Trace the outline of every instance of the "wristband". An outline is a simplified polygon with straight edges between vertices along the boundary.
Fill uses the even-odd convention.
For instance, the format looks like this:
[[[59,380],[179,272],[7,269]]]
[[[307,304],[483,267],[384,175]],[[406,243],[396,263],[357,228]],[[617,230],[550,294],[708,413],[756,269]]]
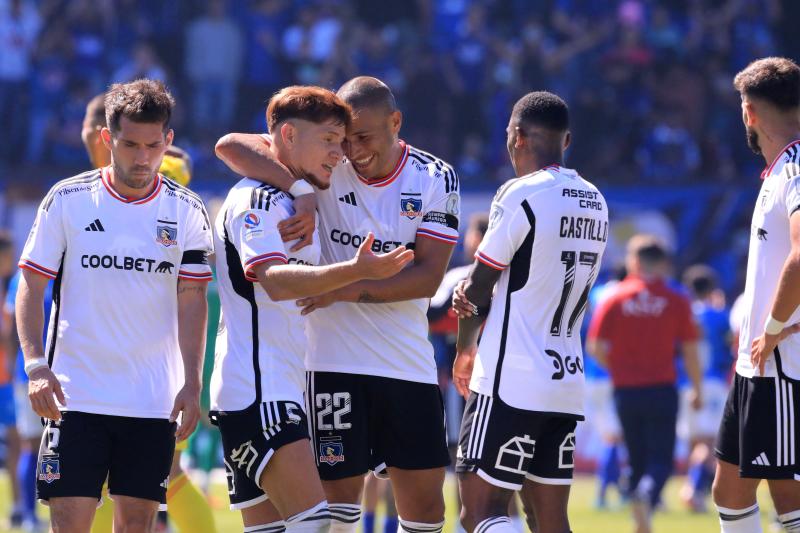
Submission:
[[[765,332],[770,335],[777,335],[781,333],[785,326],[785,322],[781,322],[776,319],[770,314],[766,323]]]
[[[291,195],[296,198],[296,197],[308,194],[312,194],[315,192],[313,187],[309,183],[302,179],[297,179],[292,185],[287,192]]]
[[[30,377],[30,374],[37,369],[49,366],[47,360],[42,357],[27,361],[26,360],[24,367],[24,371],[27,376]]]

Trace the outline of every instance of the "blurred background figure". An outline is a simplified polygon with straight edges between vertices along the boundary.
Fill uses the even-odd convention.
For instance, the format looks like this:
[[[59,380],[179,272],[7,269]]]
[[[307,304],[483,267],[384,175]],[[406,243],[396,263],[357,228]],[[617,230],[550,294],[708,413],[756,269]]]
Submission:
[[[363,533],[396,533],[399,523],[392,490],[391,483],[388,479],[380,478],[374,475],[367,475],[365,481],[363,503],[364,510],[362,516]],[[376,531],[376,512],[381,503],[383,504],[383,523],[381,528]]]
[[[713,452],[715,440],[729,388],[734,359],[731,350],[731,333],[729,323],[729,316],[724,293],[718,288],[716,273],[706,265],[693,265],[684,272],[682,280],[692,299],[692,311],[700,331],[698,354],[702,376],[703,404],[699,411],[691,408],[692,389],[685,373],[681,372],[681,383],[678,425],[678,436],[689,444],[687,480],[681,490],[681,498],[690,509],[696,512],[706,512],[706,499],[709,494],[714,475],[716,460]]]
[[[697,351],[698,334],[688,299],[665,283],[671,265],[666,248],[653,236],[637,235],[630,240],[627,247],[626,268],[627,276],[599,306],[591,321],[586,347],[599,364],[608,368],[614,390],[614,400],[628,454],[630,474],[626,484],[638,533],[650,533],[652,511],[660,501],[662,490],[672,472],[678,409],[677,377],[674,360],[676,347],[679,346],[692,387],[690,405],[694,410],[702,406],[701,379]]]

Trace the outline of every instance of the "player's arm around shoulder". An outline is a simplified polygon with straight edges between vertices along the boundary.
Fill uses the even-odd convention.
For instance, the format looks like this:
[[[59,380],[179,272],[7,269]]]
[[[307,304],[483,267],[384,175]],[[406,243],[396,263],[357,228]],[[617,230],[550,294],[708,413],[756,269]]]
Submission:
[[[299,302],[304,306],[323,307],[337,301],[364,303],[386,303],[433,297],[441,284],[450,261],[458,236],[460,205],[460,196],[458,190],[458,179],[454,171],[450,169],[430,181],[430,186],[423,198],[423,214],[415,236],[414,263],[394,276],[378,281],[364,281],[350,285],[334,293],[325,295],[317,302]]]
[[[279,227],[283,241],[288,242],[301,239],[290,251],[296,251],[311,243],[314,230],[316,226],[316,196],[312,187],[303,180],[297,180],[286,167],[271,153],[269,138],[263,134],[229,133],[220,138],[215,147],[215,154],[234,172],[280,189],[293,195],[295,214],[280,223]]]
[[[370,232],[362,243],[353,259],[331,265],[319,266],[291,264],[273,260],[257,265],[253,270],[259,282],[272,300],[277,301],[301,298],[323,294],[364,279],[382,279],[395,275],[414,259],[414,252],[402,246],[384,254],[374,254],[371,249],[375,236]]]

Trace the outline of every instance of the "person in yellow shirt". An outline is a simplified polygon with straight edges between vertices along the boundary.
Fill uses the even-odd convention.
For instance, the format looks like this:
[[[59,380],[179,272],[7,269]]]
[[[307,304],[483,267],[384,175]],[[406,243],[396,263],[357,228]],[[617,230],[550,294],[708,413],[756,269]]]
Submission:
[[[217,533],[211,509],[205,497],[189,478],[180,466],[180,455],[188,447],[188,439],[177,443],[170,473],[167,491],[167,507],[168,517],[181,533]],[[104,104],[104,93],[94,97],[87,105],[81,136],[91,162],[95,168],[107,166],[111,163],[110,153],[100,138],[100,130],[107,125]],[[191,179],[191,157],[183,150],[173,145],[167,151],[159,170],[162,174],[183,186],[187,186]],[[96,511],[91,533],[112,533],[113,503],[104,491],[104,504]]]

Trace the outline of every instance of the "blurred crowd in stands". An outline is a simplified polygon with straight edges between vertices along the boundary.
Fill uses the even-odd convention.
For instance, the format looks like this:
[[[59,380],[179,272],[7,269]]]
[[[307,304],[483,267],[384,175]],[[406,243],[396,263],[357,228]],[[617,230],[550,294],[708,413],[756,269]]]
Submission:
[[[464,189],[491,189],[510,175],[505,150],[505,128],[510,107],[520,94],[542,87],[560,93],[571,106],[575,142],[567,161],[601,184],[689,184],[697,181],[743,183],[759,173],[759,162],[744,146],[738,99],[731,87],[732,74],[756,57],[800,50],[800,35],[793,26],[800,13],[800,3],[775,0],[413,0],[406,2],[375,2],[371,0],[172,0],[0,0],[0,121],[5,129],[0,149],[0,169],[47,165],[69,174],[87,167],[79,133],[85,103],[109,84],[144,77],[164,79],[178,98],[178,114],[174,122],[177,142],[191,151],[199,176],[212,177],[223,170],[213,157],[213,142],[228,130],[264,131],[264,103],[275,90],[289,84],[317,84],[333,88],[356,74],[371,74],[385,80],[395,91],[405,115],[404,138],[451,161],[460,173]]]

